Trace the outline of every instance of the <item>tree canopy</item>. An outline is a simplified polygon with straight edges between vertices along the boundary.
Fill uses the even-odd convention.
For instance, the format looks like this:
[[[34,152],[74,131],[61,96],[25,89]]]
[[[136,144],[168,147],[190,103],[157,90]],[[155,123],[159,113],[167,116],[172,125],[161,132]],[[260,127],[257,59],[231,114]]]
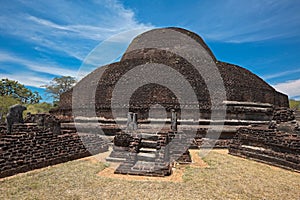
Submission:
[[[41,86],[46,88],[46,90],[45,92],[49,94],[54,100],[54,102],[58,102],[61,94],[71,89],[72,87],[76,82],[76,81],[75,77],[67,76],[60,76],[62,77],[57,77],[52,80],[48,85]]]
[[[17,81],[13,80],[5,79],[1,79],[0,86],[0,95],[1,93],[0,100],[0,119],[2,122],[5,118],[5,117],[8,112],[10,106],[12,106],[16,104],[28,104],[26,105],[38,104],[41,99],[42,99],[38,92],[33,92]]]
[[[13,98],[19,101],[20,103],[25,104],[31,104],[40,103],[38,102],[42,99],[38,92],[33,92],[29,89],[24,86],[17,81],[6,79],[2,79],[0,83],[0,90],[1,96],[4,96]]]

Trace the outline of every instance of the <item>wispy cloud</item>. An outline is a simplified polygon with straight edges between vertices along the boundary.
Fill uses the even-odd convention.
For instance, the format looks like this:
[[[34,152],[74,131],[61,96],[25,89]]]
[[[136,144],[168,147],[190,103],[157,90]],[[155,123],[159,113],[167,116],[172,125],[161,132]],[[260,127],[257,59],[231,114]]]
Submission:
[[[300,72],[300,68],[294,70],[292,70],[281,72],[271,74],[262,76],[262,77],[264,80],[268,80],[276,78],[285,76]]]
[[[42,61],[38,62],[34,62],[8,53],[6,52],[0,51],[0,63],[9,62],[14,64],[21,65],[27,68],[29,72],[30,71],[36,72],[47,73],[52,75],[65,76],[63,75],[76,76],[77,74],[77,70],[75,69],[68,69],[56,66],[56,64],[52,63],[43,63]],[[1,69],[1,65],[0,67]]]
[[[56,50],[81,60],[90,52],[97,43],[113,35],[123,31],[139,28],[147,28],[153,26],[143,24],[136,21],[133,11],[124,8],[118,1],[110,0],[105,0],[97,2],[84,4],[80,2],[75,3],[71,1],[67,1],[62,4],[61,1],[51,1],[47,2],[43,1],[39,3],[27,1],[15,2],[15,6],[10,8],[10,12],[8,12],[7,4],[3,5],[0,11],[6,13],[0,16],[0,22],[3,29],[0,29],[0,33],[9,34],[24,40],[35,43],[35,44],[52,50]],[[29,7],[31,11],[29,15],[26,11]],[[40,12],[44,10],[53,10],[50,12]],[[26,12],[19,12],[23,10]]]
[[[17,80],[18,82],[27,86],[31,86],[34,87],[39,88],[43,85],[48,84],[51,80],[51,78],[43,77],[39,76],[41,75],[37,73],[28,72],[24,72],[26,73],[20,73],[6,74],[0,73],[0,77],[3,78],[7,78],[13,80]]]
[[[299,35],[300,20],[299,9],[300,3],[296,1],[288,1],[260,0],[244,1],[228,0],[221,3],[217,3],[212,7],[207,7],[207,9],[203,10],[203,19],[200,18],[198,23],[199,25],[197,29],[199,29],[204,33],[202,34],[206,39],[211,40],[224,41],[234,43],[253,42],[273,39],[294,37]],[[212,13],[219,13],[217,14],[210,14]]]
[[[54,23],[48,20],[43,19],[35,17],[36,16],[29,16],[28,19],[39,24],[47,27],[61,30],[70,31],[75,31],[70,28],[67,27],[69,26],[62,26]]]
[[[277,89],[277,90],[286,94],[291,98],[300,98],[300,79],[296,79],[298,80],[292,80],[281,83],[279,83],[272,86]]]
[[[46,84],[55,76],[59,76],[68,75],[76,77],[81,63],[90,52],[101,42],[117,34],[110,42],[120,45],[128,44],[132,38],[132,34],[121,34],[122,37],[118,37],[119,32],[135,29],[146,30],[154,26],[140,23],[135,19],[135,15],[133,11],[125,8],[122,4],[115,0],[92,1],[88,3],[81,1],[67,1],[61,2],[60,0],[46,1],[38,0],[34,2],[22,0],[16,1],[12,0],[12,2],[3,3],[0,8],[0,36],[9,37],[13,37],[15,41],[20,41],[28,46],[29,49],[21,50],[21,54],[14,52],[19,50],[20,45],[15,49],[6,50],[4,46],[0,48],[0,67],[1,77],[17,80],[23,84],[36,87]],[[108,62],[115,59],[120,56],[118,54],[114,59],[110,55],[103,61]],[[75,62],[78,66],[73,65],[67,66],[71,62]],[[98,67],[104,63],[92,63]],[[102,51],[107,54],[112,51]],[[84,71],[85,74],[90,71]]]

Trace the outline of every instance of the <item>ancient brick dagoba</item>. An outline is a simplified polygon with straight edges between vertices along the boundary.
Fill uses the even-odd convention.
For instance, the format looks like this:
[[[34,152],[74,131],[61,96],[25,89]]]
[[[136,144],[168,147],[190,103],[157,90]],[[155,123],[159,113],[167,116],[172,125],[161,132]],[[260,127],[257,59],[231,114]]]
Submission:
[[[161,34],[166,30],[180,33],[192,39],[204,49],[210,57],[209,59],[215,64],[222,78],[226,94],[226,98],[223,102],[227,109],[225,124],[235,123],[235,119],[245,123],[248,121],[267,121],[271,120],[273,107],[288,107],[288,96],[277,91],[258,76],[239,66],[219,61],[215,57],[212,52],[202,39],[196,34],[187,30],[179,28],[165,28],[161,29],[155,29],[144,33],[136,37],[131,43],[120,61],[105,66],[101,66],[81,80],[73,89],[61,95],[59,108],[52,112],[59,116],[63,116],[72,118],[72,93],[74,89],[81,91],[80,98],[76,99],[77,117],[80,117],[80,109],[84,110],[88,108],[94,107],[96,111],[96,116],[102,119],[111,121],[113,117],[111,112],[112,98],[114,88],[123,75],[138,66],[143,64],[156,63],[166,65],[183,75],[195,92],[198,102],[188,102],[187,105],[180,105],[179,101],[175,94],[168,88],[158,84],[152,83],[146,84],[140,87],[131,94],[129,105],[115,105],[125,118],[129,110],[138,114],[138,120],[147,120],[150,107],[157,104],[164,107],[169,115],[171,109],[175,109],[178,113],[180,121],[180,113],[182,109],[190,109],[199,108],[200,112],[199,123],[205,119],[210,119],[211,107],[211,97],[207,88],[207,83],[191,63],[186,59],[168,50],[168,48],[151,48],[143,47],[143,42],[151,40],[151,36],[157,34]],[[90,88],[96,88],[94,94],[90,94]],[[153,38],[162,42],[167,38]],[[143,48],[136,49],[132,47],[141,46]],[[85,112],[84,117],[89,117]],[[124,88],[124,95],[127,91]],[[121,94],[118,98],[123,98]]]

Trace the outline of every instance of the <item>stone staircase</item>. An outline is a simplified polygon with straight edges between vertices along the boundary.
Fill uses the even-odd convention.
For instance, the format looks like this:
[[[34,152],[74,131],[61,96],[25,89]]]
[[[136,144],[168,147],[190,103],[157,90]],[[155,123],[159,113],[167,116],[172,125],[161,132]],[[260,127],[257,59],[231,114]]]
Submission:
[[[146,132],[137,134],[133,137],[129,147],[120,147],[114,146],[110,156],[106,158],[107,161],[118,162],[122,162],[119,166],[115,171],[116,175],[117,174],[142,175],[147,176],[157,176],[161,177],[169,175],[172,173],[172,164],[179,160],[185,162],[183,163],[190,162],[190,157],[188,151],[189,145],[192,141],[194,137],[189,137],[187,133],[182,132],[172,131],[162,131],[157,133],[146,133]]]
[[[158,176],[160,177],[172,174],[171,173],[171,165],[169,161],[166,156],[169,155],[165,151],[165,144],[166,138],[168,134],[164,133],[143,133],[135,135],[134,141],[129,148],[134,149],[136,145],[136,152],[132,152],[128,153],[125,161],[119,165],[119,166],[115,171],[116,174],[145,175],[146,176]]]
[[[148,176],[166,176],[172,174],[172,166],[175,161],[180,161],[187,162],[191,161],[188,149],[194,139],[195,135],[185,133],[177,130],[177,117],[176,112],[172,109],[171,127],[164,127],[158,132],[153,132],[153,129],[141,129],[137,130],[137,118],[136,113],[129,112],[128,116],[126,132],[119,132],[114,138],[114,143],[113,150],[110,155],[105,159],[108,161],[117,161],[121,163],[115,171],[114,173],[119,174],[139,175]],[[134,123],[134,127],[129,126]]]

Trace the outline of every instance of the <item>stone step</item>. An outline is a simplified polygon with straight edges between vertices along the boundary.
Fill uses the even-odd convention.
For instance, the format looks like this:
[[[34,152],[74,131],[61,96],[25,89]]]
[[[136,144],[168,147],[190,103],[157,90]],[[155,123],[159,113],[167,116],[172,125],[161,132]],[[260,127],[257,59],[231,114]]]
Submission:
[[[159,167],[158,168],[157,163],[153,162],[145,161],[139,161],[135,163],[135,164],[131,169],[129,173],[129,174],[154,176],[162,176],[169,175],[171,172],[170,164],[166,165],[163,165]]]
[[[128,157],[129,153],[128,151],[112,151],[110,155],[109,156],[109,157],[120,158],[124,158],[124,159]]]
[[[145,148],[143,147],[139,149],[139,152],[150,152],[155,153],[157,150],[154,148]]]
[[[156,157],[157,156],[153,153],[138,153],[137,156],[137,160],[140,161],[150,161],[154,162]]]
[[[166,166],[157,167],[157,163],[153,162],[145,161],[139,161],[135,163],[135,165],[130,169],[133,171],[138,171],[140,173],[150,173],[155,174],[161,176],[167,175],[166,174],[165,170],[169,168],[170,167]]]
[[[141,146],[145,148],[156,148],[158,144],[157,145],[157,141],[150,140],[144,139],[142,139],[141,142]]]
[[[122,158],[112,157],[106,157],[106,161],[111,162],[122,162],[126,161],[126,158]]]
[[[141,138],[144,139],[151,140],[155,141],[158,140],[159,136],[155,133],[140,133]]]
[[[133,167],[131,169],[132,171],[147,172],[153,172],[155,168],[155,162],[143,161],[137,161]]]
[[[151,169],[149,170],[148,171],[146,166],[145,168],[140,170],[139,168],[134,168],[136,169],[130,168],[131,169],[124,168],[123,164],[116,169],[114,173],[116,174],[133,175],[144,176],[159,177],[163,177],[171,174],[171,170],[156,170],[152,171]]]

